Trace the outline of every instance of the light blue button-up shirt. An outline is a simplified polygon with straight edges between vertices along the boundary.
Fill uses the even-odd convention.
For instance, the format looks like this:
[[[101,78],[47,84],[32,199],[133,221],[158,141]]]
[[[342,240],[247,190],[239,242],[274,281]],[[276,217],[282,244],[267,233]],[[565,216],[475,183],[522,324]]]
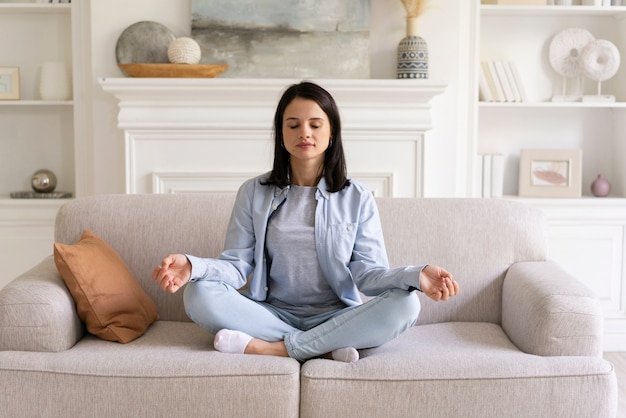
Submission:
[[[323,177],[318,184],[316,193],[315,232],[316,252],[322,271],[331,287],[346,305],[353,306],[361,303],[359,292],[369,296],[375,296],[388,289],[397,288],[405,289],[420,288],[419,275],[425,265],[389,268],[378,211],[372,193],[360,183],[351,179],[351,185],[338,192],[331,193],[326,190],[326,183]],[[268,270],[265,258],[265,238],[269,218],[288,197],[289,187],[282,188],[275,186],[262,185],[261,180],[267,178],[268,173],[245,182],[239,189],[228,226],[224,250],[218,259],[203,258],[187,255],[192,266],[191,281],[202,280],[218,280],[240,289],[249,281],[249,287],[244,293],[256,301],[264,301],[267,296]]]

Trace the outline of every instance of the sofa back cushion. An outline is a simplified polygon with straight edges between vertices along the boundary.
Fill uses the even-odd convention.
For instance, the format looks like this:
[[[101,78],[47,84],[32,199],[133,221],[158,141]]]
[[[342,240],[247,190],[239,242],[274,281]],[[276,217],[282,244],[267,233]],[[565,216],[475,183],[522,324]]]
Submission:
[[[71,244],[79,240],[84,229],[89,229],[106,242],[119,254],[144,291],[156,303],[160,320],[189,321],[183,309],[182,290],[173,295],[161,290],[151,278],[151,272],[169,253],[186,253],[204,257],[217,257],[222,251],[227,224],[234,201],[234,194],[155,194],[92,196],[67,202],[58,212],[55,228],[55,242]]]
[[[377,198],[391,267],[424,263],[437,264],[447,268],[461,284],[461,294],[445,303],[434,303],[421,295],[424,306],[420,315],[420,324],[456,320],[500,323],[501,318],[502,282],[507,268],[516,261],[544,260],[547,252],[545,222],[539,210],[510,200],[458,198],[441,199]],[[69,245],[79,240],[84,229],[90,229],[117,251],[143,289],[157,305],[159,316],[162,320],[188,320],[184,312],[181,291],[173,295],[160,290],[150,277],[151,272],[168,253],[186,253],[206,257],[216,257],[222,251],[226,229],[234,200],[234,194],[184,194],[102,195],[77,199],[66,204],[59,211],[56,222],[55,240]]]
[[[444,303],[431,301],[421,293],[422,307],[418,324],[454,321],[473,321],[501,323],[502,287],[505,273],[510,265],[519,261],[544,261],[547,254],[547,226],[543,214],[540,210],[519,202],[503,199],[455,198],[425,198],[419,199],[379,198],[377,202],[381,218],[389,260],[392,267],[426,263],[438,265],[447,269],[460,284],[460,294]]]

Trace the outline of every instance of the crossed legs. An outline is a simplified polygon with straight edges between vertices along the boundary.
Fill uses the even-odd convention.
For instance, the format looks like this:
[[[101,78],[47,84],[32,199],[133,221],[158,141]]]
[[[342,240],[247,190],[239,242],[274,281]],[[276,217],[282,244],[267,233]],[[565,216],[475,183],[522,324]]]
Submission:
[[[188,316],[206,330],[216,335],[215,347],[218,351],[285,356],[289,356],[301,361],[316,357],[325,356],[342,361],[353,362],[358,360],[358,349],[376,347],[396,337],[411,327],[416,321],[420,308],[419,299],[414,293],[398,289],[389,290],[364,304],[308,318],[299,318],[261,302],[257,302],[243,296],[235,289],[221,282],[211,281],[198,281],[187,284],[184,295],[185,308]]]

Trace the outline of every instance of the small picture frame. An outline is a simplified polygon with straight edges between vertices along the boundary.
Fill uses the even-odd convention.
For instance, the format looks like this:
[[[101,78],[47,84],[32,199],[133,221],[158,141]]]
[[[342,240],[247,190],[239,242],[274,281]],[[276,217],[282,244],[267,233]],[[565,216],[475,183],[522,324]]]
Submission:
[[[0,100],[20,100],[20,90],[19,67],[0,67]]]
[[[581,197],[582,189],[582,150],[578,149],[522,149],[520,156],[519,183],[519,197],[567,197],[572,198]]]

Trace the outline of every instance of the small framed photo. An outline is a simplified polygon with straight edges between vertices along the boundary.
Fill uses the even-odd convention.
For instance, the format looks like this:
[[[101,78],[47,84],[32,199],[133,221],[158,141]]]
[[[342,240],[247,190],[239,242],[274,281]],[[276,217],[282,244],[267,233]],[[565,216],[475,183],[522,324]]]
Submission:
[[[19,67],[0,67],[0,100],[20,100],[20,92]]]
[[[543,149],[522,149],[520,157],[519,182],[519,197],[581,197],[582,187],[582,150],[578,149],[569,150]]]

